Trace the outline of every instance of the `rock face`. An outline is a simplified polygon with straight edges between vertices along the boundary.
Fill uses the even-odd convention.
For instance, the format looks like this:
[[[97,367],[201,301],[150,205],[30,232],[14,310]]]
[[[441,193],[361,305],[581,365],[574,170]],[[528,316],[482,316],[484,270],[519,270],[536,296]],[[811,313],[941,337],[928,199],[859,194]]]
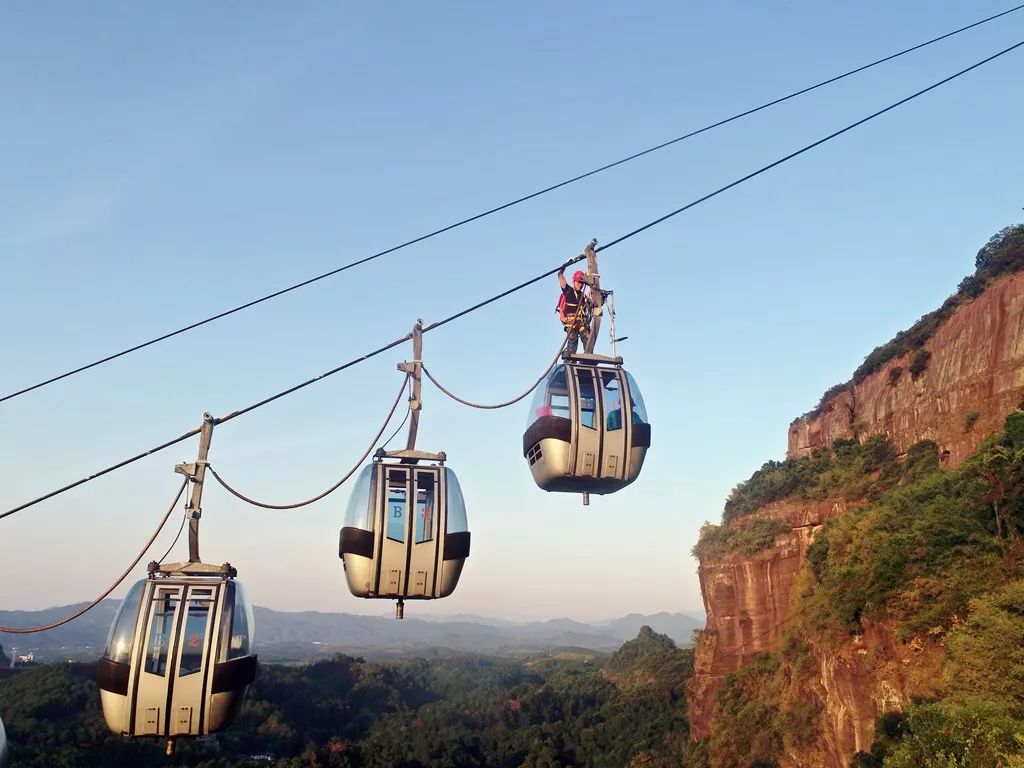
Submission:
[[[892,360],[859,383],[831,398],[816,417],[795,419],[789,430],[787,456],[802,457],[841,438],[861,439],[884,433],[901,453],[920,440],[935,440],[946,468],[958,466],[988,434],[1000,429],[1006,415],[1018,407],[1024,395],[1024,272],[994,281],[978,298],[959,307],[924,346],[931,358],[916,378],[909,374],[913,353]],[[791,529],[776,536],[774,545],[750,557],[735,553],[700,561],[699,576],[708,622],[696,649],[696,668],[688,700],[693,738],[709,735],[724,678],[760,652],[776,649],[792,613],[791,590],[815,531],[826,522],[849,511],[842,502],[775,502],[728,524],[739,529],[758,519],[778,519]],[[932,657],[927,649],[899,643],[885,627],[870,627],[847,647],[803,637],[811,647],[816,671],[804,683],[822,705],[823,730],[817,744],[803,753],[788,752],[779,768],[810,766],[846,768],[854,752],[870,748],[877,715],[905,706],[912,696],[928,695],[941,667],[941,655]]]
[[[791,458],[809,455],[812,449],[829,446],[836,439],[885,434],[900,452],[921,440],[933,440],[938,444],[946,466],[953,469],[975,450],[983,437],[1001,428],[1004,417],[1016,408],[1024,394],[1024,272],[995,281],[980,297],[960,307],[937,331],[924,348],[932,354],[924,371],[915,380],[909,372],[913,353],[889,361],[882,369],[826,402],[823,412],[815,418],[794,420],[789,429],[787,455]],[[895,368],[902,368],[902,374],[892,374]]]
[[[732,554],[719,559],[702,559],[698,572],[707,619],[706,628],[696,650],[695,672],[689,699],[691,731],[696,739],[708,735],[718,693],[727,675],[738,670],[744,662],[777,646],[782,628],[792,616],[790,591],[814,531],[828,520],[844,513],[847,507],[841,502],[805,502],[775,502],[733,523],[737,527],[748,525],[756,519],[772,518],[788,523],[792,530],[778,535],[773,546],[752,556]]]

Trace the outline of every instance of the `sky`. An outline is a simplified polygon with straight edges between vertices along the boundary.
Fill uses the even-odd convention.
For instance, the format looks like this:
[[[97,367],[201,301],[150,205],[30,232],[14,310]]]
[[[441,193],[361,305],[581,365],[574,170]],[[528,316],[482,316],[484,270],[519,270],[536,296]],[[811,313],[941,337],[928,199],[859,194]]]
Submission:
[[[5,7],[0,32],[0,266],[0,392],[5,394],[999,11],[1010,4],[867,0],[856,4],[727,2],[287,4],[24,4]],[[611,618],[633,612],[703,612],[692,547],[704,521],[717,522],[729,490],[768,460],[784,457],[788,423],[856,368],[866,354],[942,302],[974,267],[974,254],[995,231],[1022,220],[1023,48],[601,254],[602,285],[615,291],[620,352],[641,387],[652,425],[652,445],[640,479],[625,491],[591,500],[536,489],[520,451],[530,400],[501,411],[467,410],[425,383],[418,448],[445,451],[466,495],[473,549],[455,595],[407,607],[407,616],[486,615],[518,620]],[[417,318],[433,322],[577,255],[591,238],[606,242],[1024,38],[1023,11],[935,46],[0,405],[0,512],[197,427],[205,410],[223,416],[408,333]],[[193,439],[0,521],[0,609],[36,609],[91,599],[121,572],[151,534],[180,485],[173,464],[195,459]],[[261,500],[284,503],[314,496],[349,471],[379,427],[402,381],[395,365],[413,355],[405,345],[215,429],[209,460],[232,485]],[[235,564],[253,602],[276,609],[391,614],[391,603],[351,597],[336,552],[348,487],[307,508],[279,513],[247,506],[209,482],[203,501],[202,556]],[[443,384],[470,400],[497,403],[521,392],[547,365],[560,337],[554,277],[424,336],[424,361]],[[163,553],[178,530],[178,510],[142,564]]]

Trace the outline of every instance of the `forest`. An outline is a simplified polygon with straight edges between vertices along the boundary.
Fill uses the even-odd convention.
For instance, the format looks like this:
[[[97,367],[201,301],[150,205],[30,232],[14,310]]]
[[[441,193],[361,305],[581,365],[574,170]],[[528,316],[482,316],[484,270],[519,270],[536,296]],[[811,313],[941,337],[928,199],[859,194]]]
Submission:
[[[223,768],[250,766],[349,768],[417,768],[429,766],[555,768],[586,765],[596,768],[675,768],[685,764],[689,740],[685,686],[693,671],[693,650],[678,648],[671,639],[644,627],[638,636],[607,657],[582,649],[563,649],[548,655],[514,659],[469,655],[378,664],[344,655],[306,666],[264,665],[235,724],[221,735],[192,742],[181,740],[173,758],[164,757],[162,744],[152,740],[129,741],[109,733],[102,720],[93,664],[40,664],[18,672],[0,671],[0,708],[11,744],[13,768],[74,768],[148,766]]]

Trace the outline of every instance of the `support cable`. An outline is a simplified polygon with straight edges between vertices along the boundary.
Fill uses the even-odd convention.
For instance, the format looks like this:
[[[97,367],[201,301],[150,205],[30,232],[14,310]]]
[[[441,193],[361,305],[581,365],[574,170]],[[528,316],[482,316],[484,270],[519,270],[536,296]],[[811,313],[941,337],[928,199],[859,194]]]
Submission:
[[[405,415],[397,428],[385,442],[381,446],[381,450],[386,450],[387,447],[391,442],[400,432],[407,422],[412,412],[411,408],[406,411]],[[411,387],[411,381],[409,387],[409,400],[412,396]]]
[[[228,484],[217,472],[213,466],[208,464],[207,468],[222,487],[237,498],[250,504],[261,508],[281,510],[294,509],[309,505],[324,498],[342,486],[363,464],[381,437],[395,413],[409,378],[407,373],[384,422],[365,451],[350,470],[336,483],[318,495],[306,500],[290,504],[270,504],[255,500],[241,493]]]
[[[546,378],[557,363],[567,342],[563,341],[551,362],[537,380],[524,392],[511,400],[496,404],[477,404],[464,399],[451,392],[437,381],[424,365],[422,369],[427,378],[443,393],[460,404],[479,409],[488,410],[500,409],[518,403],[534,391],[541,382]]]
[[[160,522],[157,528],[142,549],[131,563],[117,579],[100,595],[87,605],[64,618],[43,626],[24,628],[0,627],[0,633],[23,634],[32,634],[56,628],[70,622],[79,617],[96,606],[124,581],[144,556],[159,535],[181,497],[190,479],[185,478],[176,495]]]
[[[751,108],[674,138],[512,200],[371,255],[177,329],[6,395],[0,397],[1,403],[194,329],[387,255],[559,189],[753,114],[929,46],[1022,9],[1021,4],[918,44]]]
[[[180,538],[181,534],[185,528],[185,524],[189,518],[183,515],[179,529],[173,541],[166,551],[157,561],[158,565],[162,565],[169,555]]]
[[[897,102],[779,159],[743,177],[613,240],[594,250],[603,251],[639,234],[734,187],[786,162],[914,99],[1024,45],[1022,40]],[[238,417],[400,345],[412,338],[410,333],[361,356],[240,410],[214,420],[214,424],[221,424]],[[56,490],[0,514],[1,519],[146,457],[200,433],[200,426],[183,435]],[[586,255],[579,255],[568,260],[561,265],[477,303],[446,318],[423,327],[422,333],[428,333],[557,273],[570,265],[586,259]]]

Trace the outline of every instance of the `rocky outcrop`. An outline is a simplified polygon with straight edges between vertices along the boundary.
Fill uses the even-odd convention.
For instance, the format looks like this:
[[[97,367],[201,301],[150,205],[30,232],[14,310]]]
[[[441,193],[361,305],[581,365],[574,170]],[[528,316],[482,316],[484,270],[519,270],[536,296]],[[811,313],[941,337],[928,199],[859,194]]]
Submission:
[[[796,419],[789,428],[787,455],[791,458],[808,455],[816,448],[830,446],[834,440],[885,434],[900,452],[921,440],[936,441],[946,465],[953,469],[977,448],[983,437],[1001,428],[1003,418],[1017,407],[1024,395],[1024,272],[994,281],[981,296],[959,307],[923,348],[931,355],[922,373],[914,378],[910,372],[915,352],[890,360],[883,368],[830,399],[816,417]]]
[[[691,731],[697,739],[708,734],[718,694],[727,675],[738,670],[745,661],[776,646],[782,629],[792,616],[790,592],[815,529],[847,510],[845,502],[776,502],[731,523],[735,527],[744,527],[757,519],[770,518],[785,522],[791,529],[776,536],[774,545],[750,557],[734,553],[719,558],[702,558],[698,572],[708,624],[696,649],[695,670],[689,698]]]
[[[1004,420],[1024,399],[1024,272],[994,280],[979,297],[960,305],[931,336],[922,349],[893,359],[872,374],[826,401],[814,416],[794,420],[788,433],[788,458],[796,458],[830,446],[837,439],[862,439],[881,433],[902,453],[921,440],[937,442],[944,467],[954,468],[975,451],[985,436],[1000,429]],[[726,677],[757,654],[777,649],[787,624],[793,617],[792,590],[815,531],[831,518],[845,514],[851,507],[839,502],[782,502],[771,504],[726,524],[738,530],[760,519],[780,520],[790,529],[776,536],[773,545],[753,555],[732,554],[701,558],[698,572],[708,621],[695,650],[695,674],[690,683],[689,706],[692,736],[706,737],[713,727],[717,698]],[[886,626],[875,625],[853,638],[802,638],[809,646],[813,663],[792,686],[821,702],[820,732],[815,744],[788,748],[779,768],[820,767],[845,768],[856,751],[870,749],[877,716],[904,707],[913,697],[930,695],[941,670],[942,651],[939,642],[901,644]]]

